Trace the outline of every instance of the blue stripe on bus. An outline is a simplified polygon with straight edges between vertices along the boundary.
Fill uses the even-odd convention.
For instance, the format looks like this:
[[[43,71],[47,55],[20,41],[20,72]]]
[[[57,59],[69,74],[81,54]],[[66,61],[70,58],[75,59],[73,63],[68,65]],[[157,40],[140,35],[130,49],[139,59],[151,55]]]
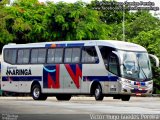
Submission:
[[[3,78],[2,76],[2,81],[32,81],[33,80],[42,81],[42,76],[13,76],[7,77],[9,76],[4,76]]]
[[[52,46],[57,47],[67,47],[65,46],[69,47],[73,47],[76,46],[74,47],[79,46],[84,46],[84,43],[72,43],[66,44],[68,43],[64,44],[46,44],[45,47],[54,47]]]
[[[7,77],[9,76],[4,76],[3,78],[2,76],[2,81],[29,81],[36,80],[41,81],[42,80],[42,76],[13,76]],[[83,76],[83,81],[94,81],[92,80],[101,81],[117,81],[118,79],[118,77],[116,76]]]
[[[118,77],[116,76],[83,76],[83,81],[94,81],[92,80],[99,81],[112,81],[113,82],[118,80]]]
[[[67,47],[71,47],[78,46],[84,46],[84,43],[74,43],[72,44],[67,44]]]

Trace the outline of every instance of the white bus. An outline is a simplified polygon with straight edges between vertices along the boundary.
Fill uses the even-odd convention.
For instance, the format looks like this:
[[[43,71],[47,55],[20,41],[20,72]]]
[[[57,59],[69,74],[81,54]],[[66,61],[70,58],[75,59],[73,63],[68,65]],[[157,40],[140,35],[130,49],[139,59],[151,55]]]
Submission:
[[[0,53],[0,84],[1,82],[1,59],[2,55]]]
[[[71,96],[76,95],[94,95],[96,100],[103,100],[104,96],[112,96],[116,99],[121,99],[124,101],[129,101],[131,95],[147,95],[152,94],[153,84],[151,66],[148,53],[147,53],[146,49],[139,45],[131,43],[119,41],[109,40],[96,40],[94,41],[74,41],[52,42],[35,43],[23,44],[9,44],[4,46],[2,52],[2,78],[1,87],[3,91],[7,91],[21,93],[31,93],[34,100],[46,100],[48,96],[56,96],[57,100],[70,100]]]
[[[1,81],[1,54],[0,56],[0,83]]]

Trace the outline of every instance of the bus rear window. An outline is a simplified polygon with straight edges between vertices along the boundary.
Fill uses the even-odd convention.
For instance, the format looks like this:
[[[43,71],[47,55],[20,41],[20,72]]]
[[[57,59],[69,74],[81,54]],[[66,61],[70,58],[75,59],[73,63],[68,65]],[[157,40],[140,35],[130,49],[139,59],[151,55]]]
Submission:
[[[4,52],[4,61],[11,64],[15,64],[16,63],[17,51],[16,49],[5,49]]]

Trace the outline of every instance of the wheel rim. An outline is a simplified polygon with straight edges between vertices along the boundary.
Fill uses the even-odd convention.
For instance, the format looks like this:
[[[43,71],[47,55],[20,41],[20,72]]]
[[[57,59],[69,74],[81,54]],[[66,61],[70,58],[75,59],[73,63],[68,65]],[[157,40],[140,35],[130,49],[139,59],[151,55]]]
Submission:
[[[40,93],[40,89],[39,88],[35,88],[33,92],[34,97],[37,98],[39,97]]]
[[[98,88],[97,87],[95,91],[95,95],[97,98],[100,94],[100,89]]]

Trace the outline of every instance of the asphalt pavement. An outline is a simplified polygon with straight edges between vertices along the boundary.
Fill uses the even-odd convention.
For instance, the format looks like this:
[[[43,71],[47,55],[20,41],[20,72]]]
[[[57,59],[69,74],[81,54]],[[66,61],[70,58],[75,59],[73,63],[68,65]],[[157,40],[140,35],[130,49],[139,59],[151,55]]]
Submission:
[[[30,97],[0,97],[0,114],[1,114],[0,118],[3,120],[31,120],[29,119],[38,120],[52,120],[64,120],[62,119],[69,120],[81,120],[81,119],[85,120],[98,119],[117,120],[124,119],[122,120],[127,120],[135,118],[135,120],[141,119],[141,120],[145,119],[152,120],[160,120],[160,97],[131,97],[130,101],[126,101],[116,100],[110,97],[104,97],[106,98],[102,101],[95,101],[93,97],[74,97],[69,101],[57,101],[55,97],[51,97],[49,98],[45,101],[35,101]]]

